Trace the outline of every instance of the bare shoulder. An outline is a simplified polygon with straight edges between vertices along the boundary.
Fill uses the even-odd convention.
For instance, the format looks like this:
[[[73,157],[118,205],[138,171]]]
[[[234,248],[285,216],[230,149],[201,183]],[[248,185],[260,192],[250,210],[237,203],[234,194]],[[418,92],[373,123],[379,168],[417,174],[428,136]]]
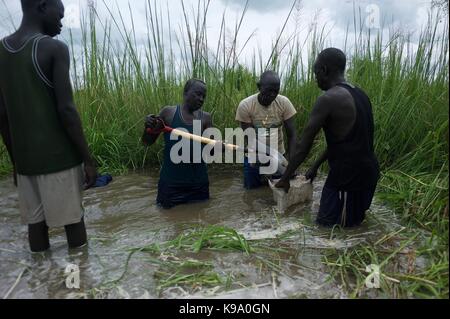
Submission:
[[[177,106],[165,106],[160,112],[159,116],[168,124],[172,122],[172,120],[177,108]]]
[[[346,89],[340,86],[336,86],[328,90],[324,95],[326,96],[334,102],[334,103],[342,101],[347,101],[347,99],[351,99],[352,97],[349,91]]]
[[[205,128],[208,128],[213,127],[213,119],[211,114],[207,112],[203,112],[203,117]]]
[[[68,58],[70,53],[69,48],[67,44],[59,40],[51,38],[52,37],[45,37],[39,42],[39,46],[40,50],[44,50],[47,52],[51,53],[52,55],[57,57]]]
[[[160,116],[167,114],[169,114],[175,111],[176,111],[177,106],[166,106],[162,108],[160,112]]]
[[[335,103],[336,97],[332,92],[331,94],[328,90],[318,97],[318,98],[315,105],[315,109],[326,109],[328,108]]]
[[[212,119],[212,115],[210,113],[203,111],[203,115],[206,120],[210,120]]]
[[[58,49],[68,51],[69,49],[67,44],[59,40],[49,37],[45,37],[41,39],[39,43],[40,46],[49,47],[56,49]]]

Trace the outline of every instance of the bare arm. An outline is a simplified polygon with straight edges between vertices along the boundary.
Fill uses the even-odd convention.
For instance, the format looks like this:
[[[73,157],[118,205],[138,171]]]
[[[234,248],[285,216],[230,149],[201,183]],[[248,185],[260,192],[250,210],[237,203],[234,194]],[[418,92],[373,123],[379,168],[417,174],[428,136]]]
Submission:
[[[207,114],[206,113],[205,118],[204,130],[211,128],[215,127],[214,126],[212,116],[211,114]]]
[[[250,128],[254,129],[254,127],[252,123],[240,122],[239,122],[241,127],[244,132],[248,129]],[[244,144],[245,148],[247,148],[249,147],[249,143],[247,135],[245,138]]]
[[[54,51],[52,72],[53,76],[54,88],[59,116],[68,135],[78,150],[85,165],[86,181],[86,188],[92,187],[95,183],[97,175],[94,161],[90,154],[88,146],[83,132],[81,120],[74,104],[72,86],[70,80],[70,59],[68,47],[60,41],[54,41],[55,45],[58,49]]]
[[[318,100],[315,105],[308,123],[304,131],[301,139],[293,156],[291,156],[291,161],[288,166],[287,170],[282,179],[282,181],[288,181],[295,172],[298,167],[305,161],[313,145],[316,136],[324,125],[329,114],[329,98],[325,96],[321,96]]]
[[[12,150],[12,143],[11,139],[8,119],[6,111],[6,108],[4,104],[3,97],[1,91],[0,92],[0,133],[2,137],[3,141],[5,145],[13,166],[13,171],[14,183],[17,187],[17,178],[14,158]]]
[[[249,128],[254,128],[254,126],[250,123],[240,122],[240,125],[243,131],[247,130]]]
[[[328,148],[316,161],[308,171],[305,175],[306,178],[312,182],[313,182],[316,177],[317,177],[317,173],[320,167],[328,158]]]
[[[297,140],[297,134],[295,126],[295,116],[284,122],[284,126],[286,131],[288,142],[288,153],[289,157],[288,159],[290,162],[295,153],[296,146]]]
[[[203,126],[203,130],[206,130],[210,128],[214,128],[214,126],[212,116],[212,115],[208,113],[206,114],[205,115],[205,120]],[[213,148],[210,154],[207,154],[207,156],[215,156],[216,152],[216,148]],[[222,154],[226,151],[225,144],[223,143],[221,143],[222,149]]]
[[[311,167],[317,171],[324,162],[328,160],[328,148],[316,161],[313,165],[313,167]]]
[[[14,161],[12,151],[12,146],[9,127],[8,116],[7,118],[6,108],[3,101],[3,97],[0,90],[0,132],[4,143],[9,154],[11,160],[14,165]]]

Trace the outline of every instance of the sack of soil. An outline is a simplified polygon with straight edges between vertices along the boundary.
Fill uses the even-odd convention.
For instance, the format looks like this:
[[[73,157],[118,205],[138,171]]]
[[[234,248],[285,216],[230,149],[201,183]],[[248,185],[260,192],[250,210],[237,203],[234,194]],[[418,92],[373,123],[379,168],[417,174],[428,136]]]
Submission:
[[[279,180],[269,180],[269,184],[273,192],[275,202],[277,203],[277,207],[280,213],[284,213],[289,208],[296,205],[312,201],[313,197],[313,186],[310,181],[306,180],[305,176],[298,176],[290,181],[291,187],[288,194],[282,189],[276,188],[275,186]]]

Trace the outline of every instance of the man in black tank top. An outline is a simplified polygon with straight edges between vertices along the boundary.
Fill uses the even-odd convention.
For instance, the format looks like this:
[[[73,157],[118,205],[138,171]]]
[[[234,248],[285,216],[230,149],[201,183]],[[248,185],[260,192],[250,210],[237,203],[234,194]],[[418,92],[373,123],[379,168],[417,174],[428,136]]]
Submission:
[[[210,198],[209,187],[209,180],[207,166],[203,159],[197,163],[193,161],[194,153],[194,143],[191,143],[191,148],[187,155],[189,162],[174,163],[171,155],[173,149],[179,142],[180,138],[176,140],[171,139],[171,132],[164,132],[164,138],[165,142],[163,164],[160,173],[160,179],[158,185],[158,189],[157,204],[165,209],[170,209],[179,205],[205,201]],[[145,128],[142,139],[144,145],[149,146],[154,145],[161,133],[162,122],[175,129],[182,129],[194,135],[194,122],[200,121],[201,131],[202,135],[206,129],[213,127],[212,116],[208,113],[202,110],[207,94],[207,88],[206,83],[198,79],[191,79],[185,84],[182,105],[174,106],[168,106],[162,109],[159,116],[151,115],[147,116],[145,122]],[[181,154],[185,151],[181,149]]]
[[[91,187],[96,183],[97,171],[82,129],[82,124],[74,103],[70,75],[70,61],[69,50],[66,44],[53,38],[61,33],[64,6],[61,0],[21,0],[23,15],[20,29],[0,41],[0,132],[17,174],[17,183],[22,221],[28,225],[29,243],[32,252],[41,252],[50,248],[48,228],[65,226],[69,248],[78,248],[87,244],[87,238],[82,201],[83,182],[86,189]]]
[[[371,102],[365,93],[360,89],[346,82],[344,74],[346,66],[346,56],[342,51],[334,48],[329,48],[320,53],[314,65],[314,70],[318,85],[325,93],[318,98],[295,154],[285,174],[276,186],[289,191],[290,185],[289,180],[296,170],[306,159],[312,147],[315,137],[322,128],[325,132],[327,143],[327,149],[305,176],[313,182],[320,166],[328,159],[330,170],[322,194],[320,209],[317,220],[319,224],[326,226],[340,225],[344,227],[351,227],[360,225],[365,218],[366,211],[370,208],[379,177],[379,167],[377,159],[374,153],[374,123]]]

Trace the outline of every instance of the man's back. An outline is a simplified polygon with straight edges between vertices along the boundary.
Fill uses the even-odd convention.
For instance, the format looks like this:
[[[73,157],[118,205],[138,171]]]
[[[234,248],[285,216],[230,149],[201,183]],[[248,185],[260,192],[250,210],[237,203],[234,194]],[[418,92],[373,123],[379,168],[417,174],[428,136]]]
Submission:
[[[284,175],[275,187],[288,191],[290,187],[289,180],[299,166],[305,161],[311,150],[317,134],[323,129],[325,133],[327,142],[327,149],[316,161],[306,175],[313,181],[321,165],[327,160],[330,168],[327,180],[323,189],[317,222],[322,225],[329,226],[341,225],[343,227],[350,227],[360,225],[365,217],[365,213],[370,207],[375,191],[379,175],[378,162],[374,153],[374,122],[371,103],[367,95],[360,89],[346,82],[345,75],[347,60],[345,53],[336,48],[329,48],[321,51],[314,64],[314,71],[318,87],[327,93],[318,98],[297,148],[296,154],[291,161]]]
[[[329,130],[336,138],[338,140],[344,140],[350,132],[354,125],[356,120],[356,109],[354,99],[348,90],[339,86],[335,86],[324,94],[328,100],[330,111],[329,118],[324,128]]]

